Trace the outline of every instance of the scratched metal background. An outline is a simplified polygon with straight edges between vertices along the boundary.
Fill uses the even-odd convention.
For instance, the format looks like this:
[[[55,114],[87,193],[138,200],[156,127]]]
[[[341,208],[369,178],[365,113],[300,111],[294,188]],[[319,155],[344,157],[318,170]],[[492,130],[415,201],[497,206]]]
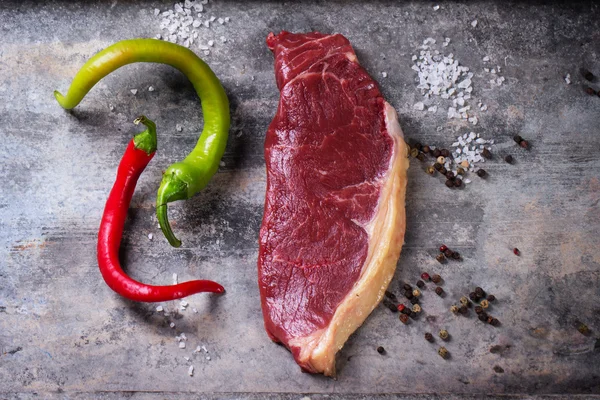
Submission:
[[[0,398],[202,398],[279,399],[370,398],[455,399],[450,394],[553,394],[594,396],[600,393],[600,98],[586,95],[578,69],[584,65],[600,76],[600,11],[595,2],[447,2],[435,13],[430,2],[209,2],[206,13],[231,18],[230,24],[202,30],[201,41],[216,39],[217,45],[205,59],[223,81],[231,101],[232,129],[222,168],[207,189],[190,201],[173,205],[170,214],[184,246],[173,250],[160,235],[155,219],[153,201],[162,170],[193,147],[202,123],[198,99],[187,79],[169,67],[153,65],[128,66],[100,82],[72,113],[63,111],[51,96],[54,89],[65,91],[78,68],[93,54],[119,39],[155,36],[160,30],[152,9],[172,7],[171,1],[36,2],[2,1],[0,11]],[[263,329],[256,279],[257,235],[262,213],[265,178],[262,150],[264,133],[279,101],[273,74],[273,59],[264,42],[267,33],[278,30],[341,32],[351,40],[363,65],[380,81],[383,93],[397,109],[406,135],[422,142],[449,146],[456,134],[470,131],[469,126],[448,122],[444,112],[426,115],[411,108],[418,99],[410,58],[416,46],[427,37],[453,39],[447,50],[476,72],[474,95],[490,106],[474,130],[496,140],[495,153],[515,156],[515,166],[496,160],[485,165],[490,179],[476,179],[466,189],[451,191],[423,172],[423,164],[413,162],[409,172],[406,243],[391,290],[403,279],[414,283],[422,270],[441,273],[448,296],[441,299],[426,289],[421,320],[404,327],[388,309],[378,307],[338,355],[338,380],[302,374],[285,349],[270,342]],[[155,305],[130,303],[110,292],[97,269],[95,246],[97,228],[118,160],[135,129],[130,121],[143,112],[158,123],[160,150],[137,186],[124,239],[122,257],[130,275],[147,283],[170,284],[174,272],[183,280],[200,277],[218,280],[228,289],[225,296],[195,295],[187,311],[178,312],[178,302],[164,304],[169,316],[155,312]],[[499,298],[492,310],[503,324],[496,328],[447,312],[450,305],[478,284]],[[490,91],[481,60],[487,54],[501,66],[507,83]],[[448,328],[450,360],[438,358],[435,345],[424,342],[423,333]],[[434,259],[436,247],[442,242],[462,252],[465,261],[440,266]],[[519,150],[510,139],[517,132],[531,141],[532,151]],[[573,326],[575,319],[587,323],[592,333],[583,337]],[[179,349],[174,337],[183,331],[188,336],[187,349]],[[207,346],[211,360],[191,352],[198,344]],[[492,345],[505,346],[502,355],[488,352]],[[195,377],[186,376],[190,363],[196,367]],[[388,351],[383,357],[374,350],[380,344]],[[569,72],[574,83],[566,85],[562,77]],[[218,43],[222,34],[231,40],[225,45]],[[511,254],[516,245],[523,256]]]

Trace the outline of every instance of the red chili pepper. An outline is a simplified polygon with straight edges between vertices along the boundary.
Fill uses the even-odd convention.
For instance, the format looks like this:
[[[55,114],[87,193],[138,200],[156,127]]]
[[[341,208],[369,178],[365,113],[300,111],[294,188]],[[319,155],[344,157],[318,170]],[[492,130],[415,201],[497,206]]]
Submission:
[[[122,233],[131,199],[139,177],[154,155],[156,148],[156,128],[154,123],[142,115],[133,122],[137,124],[141,123],[146,125],[147,129],[134,137],[129,144],[119,165],[116,180],[107,201],[99,230],[97,252],[99,267],[103,277],[108,286],[123,297],[136,301],[153,302],[167,301],[182,298],[200,292],[208,292],[221,293],[225,290],[220,284],[207,280],[196,280],[169,286],[155,286],[143,284],[132,279],[122,270],[118,256]]]

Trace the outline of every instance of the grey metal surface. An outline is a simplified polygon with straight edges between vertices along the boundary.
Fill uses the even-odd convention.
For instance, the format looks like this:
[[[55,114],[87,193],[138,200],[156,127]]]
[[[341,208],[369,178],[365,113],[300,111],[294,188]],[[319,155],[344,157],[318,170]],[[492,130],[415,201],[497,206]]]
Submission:
[[[190,201],[173,205],[170,214],[184,246],[173,250],[162,237],[155,223],[153,202],[162,169],[191,150],[202,124],[198,99],[184,76],[166,66],[129,65],[102,81],[71,114],[61,109],[51,96],[54,89],[65,91],[78,68],[93,54],[119,39],[155,36],[160,30],[152,9],[171,7],[171,2],[9,2],[0,3],[0,307],[0,398],[190,398],[301,398],[303,393],[322,393],[314,398],[353,398],[344,394],[405,393],[381,398],[424,398],[409,393],[504,394],[600,394],[600,170],[598,166],[600,98],[584,94],[578,70],[583,65],[600,75],[600,12],[593,2],[542,4],[495,2],[444,3],[435,13],[430,2],[310,2],[304,3],[210,2],[207,13],[232,17],[229,24],[205,31],[203,40],[225,36],[233,41],[215,47],[205,59],[223,81],[231,101],[232,130],[223,166],[207,189]],[[363,65],[380,81],[382,91],[398,112],[406,137],[445,146],[471,127],[448,123],[444,112],[433,116],[414,111],[411,105],[419,99],[409,56],[426,37],[453,39],[448,49],[465,65],[481,72],[483,55],[502,61],[506,85],[486,91],[484,77],[475,75],[475,93],[491,107],[474,130],[496,140],[495,152],[514,154],[515,166],[497,160],[486,165],[490,178],[453,192],[423,172],[423,165],[414,160],[409,171],[406,241],[391,288],[397,293],[400,280],[415,282],[422,270],[442,274],[447,297],[441,299],[426,289],[422,302],[425,315],[406,327],[388,310],[379,306],[338,355],[338,380],[302,374],[285,349],[270,342],[263,329],[256,279],[257,234],[261,218],[265,181],[262,147],[265,130],[277,107],[272,57],[263,42],[268,32],[283,30],[341,32],[350,39]],[[123,263],[134,278],[157,284],[170,284],[175,272],[181,281],[199,277],[215,279],[228,289],[225,296],[195,295],[186,311],[178,311],[179,302],[165,303],[169,317],[155,311],[155,305],[132,303],[116,296],[102,281],[96,264],[95,237],[104,203],[125,145],[135,130],[131,121],[142,112],[157,121],[160,150],[138,184],[123,242]],[[449,306],[477,284],[498,296],[492,311],[503,324],[496,328],[448,313]],[[443,361],[422,334],[449,329],[451,358]],[[463,262],[438,265],[434,250],[443,242],[463,253]],[[531,152],[521,151],[509,139],[518,132],[531,141]],[[577,319],[587,323],[593,334],[584,337],[571,325]],[[188,337],[186,350],[179,349],[174,337],[183,331]],[[511,345],[503,354],[490,354],[491,345]],[[192,353],[197,345],[205,345],[210,355]],[[574,83],[566,86],[562,76],[570,72]],[[190,363],[196,368],[193,378],[186,375]],[[374,350],[379,344],[387,350],[383,357]],[[518,258],[510,251],[516,245],[523,253]],[[492,370],[497,364],[505,370],[500,374]]]

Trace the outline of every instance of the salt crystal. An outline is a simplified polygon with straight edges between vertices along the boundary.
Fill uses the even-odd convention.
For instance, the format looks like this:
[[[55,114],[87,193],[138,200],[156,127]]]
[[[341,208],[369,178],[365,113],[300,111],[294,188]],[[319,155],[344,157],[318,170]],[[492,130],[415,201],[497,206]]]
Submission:
[[[220,38],[221,42],[225,43],[227,40],[225,36],[221,36]]]
[[[197,19],[193,21],[192,25],[194,28],[198,28],[203,23],[199,20]]]
[[[182,341],[180,342],[179,343],[179,348],[181,349],[185,349],[186,347],[186,343]]]
[[[177,3],[174,7],[175,11],[179,13],[183,13],[184,12],[182,7],[181,5]]]
[[[225,17],[224,20],[225,22],[229,22],[230,21],[230,17]]]
[[[181,124],[176,124],[176,131],[178,132],[182,132],[183,128]]]
[[[210,25],[210,21],[209,20],[205,20],[204,22],[204,26],[207,28],[209,28]]]
[[[432,106],[428,108],[428,112],[430,112],[435,113],[437,110],[437,106]]]
[[[204,50],[204,54],[207,55],[211,54],[210,53],[210,51],[208,50]]]
[[[210,356],[206,356],[206,360],[210,361],[211,359],[211,357]]]
[[[488,73],[490,72],[490,69],[488,68],[484,68],[484,71]]]
[[[201,351],[201,347],[199,346],[198,345],[194,351],[194,353],[199,353]]]
[[[484,56],[483,59],[484,62],[488,62],[490,60],[489,56]]]
[[[463,96],[464,100],[467,100],[471,98],[471,95],[469,94],[467,94]]]
[[[175,328],[175,323],[172,322],[168,325],[172,328]]]
[[[172,278],[173,284],[177,284],[178,282],[178,278],[177,273],[173,273]]]
[[[455,142],[450,146],[455,147],[459,146],[459,142]]]
[[[458,105],[461,106],[463,106],[465,102],[464,99],[465,98],[460,97],[462,98],[459,98],[456,100]]]
[[[495,69],[491,69],[491,71],[489,71],[493,74],[496,74],[496,70]]]
[[[160,305],[156,307],[156,311],[159,312],[163,312],[164,310],[163,306],[161,305]]]
[[[415,55],[412,56],[412,61],[416,61],[417,60],[417,56]]]
[[[223,25],[225,21],[224,20],[223,18],[218,18],[217,21],[219,24]]]
[[[112,111],[116,108],[111,104],[109,104],[109,110]]]
[[[468,179],[464,179],[464,183],[467,184],[471,183],[471,180],[467,178]]]
[[[194,313],[198,313],[198,310],[196,308],[192,308],[192,310]]]
[[[184,356],[184,358],[186,361],[190,361],[190,357]]]
[[[471,26],[474,28],[477,26],[478,22],[477,20],[473,20],[471,23]]]
[[[423,102],[418,102],[413,105],[413,108],[420,111],[424,110],[424,106]]]
[[[195,11],[199,13],[203,11],[203,5],[198,3],[196,3],[195,5],[194,3],[193,9],[194,7]]]
[[[216,19],[216,17],[215,16],[211,16],[210,18],[210,22],[214,22]]]
[[[190,377],[193,376],[194,371],[194,367],[195,366],[191,365],[190,366],[188,369],[188,374]],[[189,362],[189,357],[188,360]]]
[[[487,105],[483,105],[480,109],[482,110],[480,111],[484,111],[488,110],[488,106]]]
[[[477,125],[478,122],[478,118],[475,116],[468,118],[468,121],[474,125]]]
[[[381,73],[383,78],[386,78],[387,76],[387,72],[383,72]]]
[[[459,88],[467,88],[471,85],[471,81],[470,79],[466,79],[462,81],[457,85],[458,87]]]
[[[435,11],[439,10],[440,6],[439,5],[435,5],[434,7],[433,5],[433,10]]]
[[[158,16],[160,14],[160,10],[156,8],[154,10],[154,16]]]
[[[214,41],[213,40],[209,40],[208,43],[209,46],[213,47],[214,45]]]
[[[130,92],[134,95],[136,95],[138,90],[136,89],[131,89]]]
[[[207,348],[203,345],[201,347],[204,352],[207,353],[208,353],[208,352]]]

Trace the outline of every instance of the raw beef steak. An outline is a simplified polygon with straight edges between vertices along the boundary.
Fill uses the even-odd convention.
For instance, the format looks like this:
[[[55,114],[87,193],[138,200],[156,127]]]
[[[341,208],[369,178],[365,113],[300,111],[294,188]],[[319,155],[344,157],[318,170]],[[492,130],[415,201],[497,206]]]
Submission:
[[[359,64],[350,43],[344,36],[317,33],[297,34],[283,32],[278,35],[268,34],[267,45],[274,52],[276,79],[280,94],[278,110],[267,132],[265,146],[267,185],[264,216],[260,232],[260,246],[258,262],[259,282],[265,327],[272,340],[283,343],[293,354],[296,361],[305,371],[333,376],[335,372],[335,354],[381,300],[394,272],[404,239],[406,171],[408,167],[407,150],[395,111],[383,98],[376,83]]]

